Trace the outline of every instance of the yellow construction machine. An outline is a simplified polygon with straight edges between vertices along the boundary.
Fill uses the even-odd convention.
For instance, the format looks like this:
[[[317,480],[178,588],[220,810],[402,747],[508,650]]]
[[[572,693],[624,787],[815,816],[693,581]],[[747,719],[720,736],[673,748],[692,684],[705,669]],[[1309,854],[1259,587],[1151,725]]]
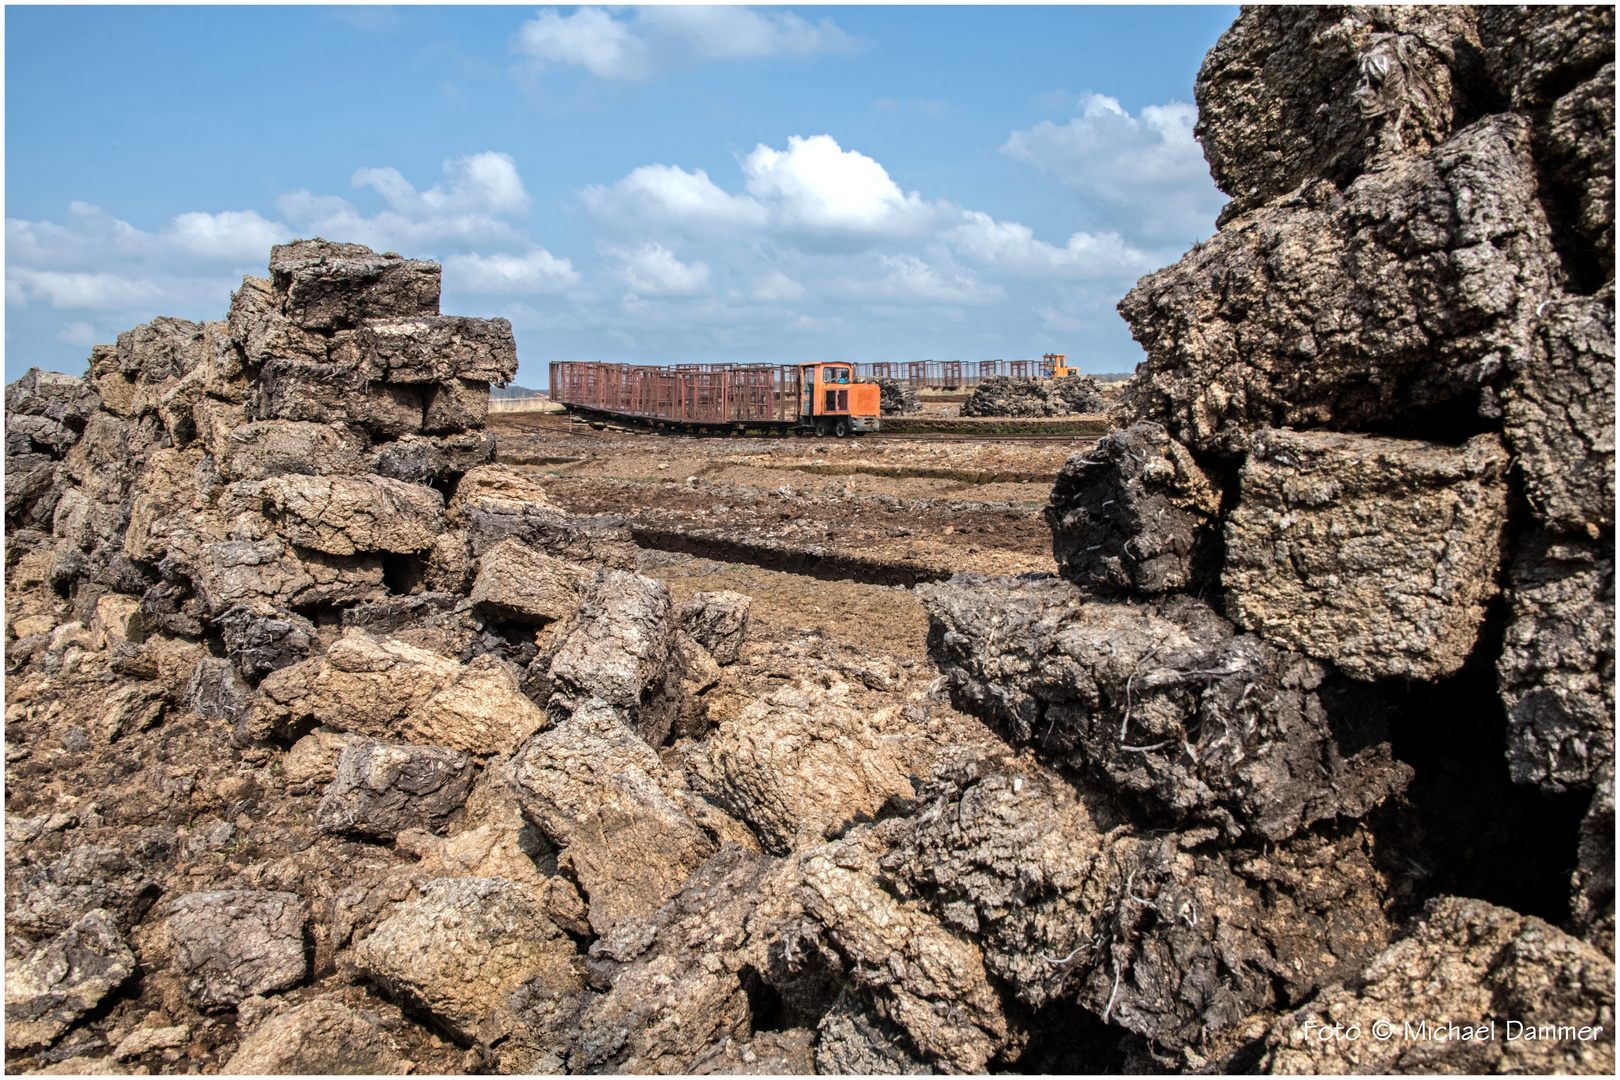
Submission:
[[[1075,376],[1079,374],[1078,369],[1066,366],[1066,354],[1049,353],[1042,356],[1042,377],[1051,378],[1062,378]]]

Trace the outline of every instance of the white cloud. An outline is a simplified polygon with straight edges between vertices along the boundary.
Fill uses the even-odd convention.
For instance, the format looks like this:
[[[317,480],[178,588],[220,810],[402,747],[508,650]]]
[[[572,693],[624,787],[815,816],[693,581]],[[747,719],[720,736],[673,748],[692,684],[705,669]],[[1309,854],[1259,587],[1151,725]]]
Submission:
[[[758,228],[766,225],[767,213],[764,207],[747,195],[731,195],[712,182],[704,170],[697,169],[689,173],[678,167],[653,164],[636,168],[610,188],[593,185],[581,192],[581,199],[592,213],[603,221],[625,224],[643,222],[676,224],[705,231],[715,228]]]
[[[523,255],[496,254],[487,256],[476,254],[452,255],[443,260],[445,281],[452,287],[469,293],[511,295],[560,292],[578,283],[581,277],[568,259],[554,256],[542,247]]]
[[[172,221],[171,234],[176,245],[190,253],[209,258],[243,261],[253,261],[267,255],[271,246],[293,239],[291,231],[283,224],[267,220],[254,211],[224,211],[218,214],[191,212],[179,215]]]
[[[755,301],[765,303],[789,302],[802,299],[807,291],[804,286],[779,270],[774,270],[753,289],[749,296]]]
[[[444,161],[444,180],[420,191],[395,168],[362,168],[353,175],[355,185],[375,190],[386,208],[368,216],[345,198],[302,191],[289,192],[278,199],[278,221],[251,209],[183,212],[155,231],[146,231],[84,202],[71,202],[64,223],[6,219],[6,302],[13,307],[105,312],[96,325],[131,325],[163,313],[195,318],[222,318],[230,292],[244,270],[263,274],[271,246],[300,235],[366,243],[378,250],[398,250],[444,261],[448,286],[474,294],[519,295],[560,292],[582,281],[572,263],[527,239],[516,224],[532,203],[513,159],[505,153],[485,152]],[[63,331],[40,329],[57,340],[74,343],[89,331],[77,322]]]
[[[63,326],[57,334],[57,338],[69,344],[84,348],[88,348],[101,342],[104,336],[99,334],[88,322],[76,321]]]
[[[416,217],[450,213],[481,212],[500,214],[520,214],[527,211],[530,201],[512,156],[499,152],[483,152],[455,159],[447,159],[442,166],[450,185],[439,184],[424,192],[419,192],[394,168],[358,169],[351,180],[355,186],[368,185],[374,187],[396,212]]]
[[[347,200],[336,196],[317,196],[303,189],[279,197],[278,209],[308,235],[343,238],[381,249],[429,249],[442,243],[467,244],[516,241],[522,238],[505,218],[525,214],[532,203],[510,154],[487,152],[446,160],[442,166],[448,182],[420,192],[394,167],[361,168],[352,175],[353,186],[373,188],[389,208],[369,217]]]
[[[903,193],[880,163],[856,151],[844,151],[829,134],[809,137],[790,136],[786,152],[760,144],[741,162],[749,193],[771,204],[773,218],[778,227],[794,230],[876,236],[916,235],[924,232],[949,210],[945,204],[926,204],[916,192]]]
[[[1073,233],[1065,246],[1060,248],[1034,238],[1033,230],[1019,223],[997,221],[981,211],[964,212],[964,223],[944,234],[960,252],[1014,274],[1031,277],[1104,278],[1141,275],[1154,269],[1160,263],[1155,257],[1129,246],[1116,232],[1097,235],[1084,232]]]
[[[1061,126],[1045,120],[1027,131],[1014,131],[1001,150],[1054,176],[1083,196],[1130,215],[1133,233],[1183,245],[1212,233],[1214,218],[1226,199],[1213,185],[1201,148],[1192,135],[1197,109],[1183,101],[1145,107],[1133,118],[1115,98],[1094,93],[1081,102],[1082,113]]]
[[[844,277],[835,284],[834,290],[848,298],[876,303],[947,305],[982,305],[999,303],[1007,297],[1002,286],[982,284],[972,273],[950,265],[933,265],[914,255],[879,255],[876,261],[882,272],[880,276]]]
[[[812,24],[795,14],[727,6],[643,7],[621,21],[601,8],[582,7],[566,17],[554,9],[544,9],[520,28],[514,47],[541,66],[581,67],[599,78],[638,81],[663,72],[718,60],[852,52],[856,44],[828,19]]]
[[[606,247],[604,251],[618,262],[617,276],[636,296],[691,296],[707,291],[710,272],[709,267],[703,262],[683,263],[668,249],[657,243],[649,242],[632,249]]]
[[[140,280],[105,272],[68,272],[35,270],[24,267],[7,267],[8,298],[23,301],[45,300],[55,309],[105,309],[131,306],[155,300],[162,296],[162,289],[151,280]]]

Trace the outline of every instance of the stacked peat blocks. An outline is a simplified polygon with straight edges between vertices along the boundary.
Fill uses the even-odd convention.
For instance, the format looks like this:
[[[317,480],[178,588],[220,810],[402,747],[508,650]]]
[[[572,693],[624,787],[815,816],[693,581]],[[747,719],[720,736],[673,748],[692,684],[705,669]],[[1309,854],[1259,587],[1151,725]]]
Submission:
[[[1198,78],[1199,137],[1228,203],[1215,234],[1173,266],[1142,279],[1119,306],[1147,354],[1115,415],[1121,429],[1066,463],[1047,509],[1062,580],[953,582],[923,589],[934,627],[933,647],[960,704],[1127,806],[1125,837],[1154,851],[1127,864],[1115,922],[1079,964],[1082,1003],[1161,1044],[1187,1045],[1259,1009],[1290,1008],[1364,964],[1395,935],[1443,950],[1519,915],[1491,905],[1429,900],[1428,930],[1401,929],[1402,900],[1444,887],[1490,893],[1485,878],[1432,872],[1416,843],[1403,879],[1397,821],[1483,860],[1523,857],[1490,845],[1505,826],[1478,795],[1479,818],[1446,832],[1425,821],[1440,771],[1475,770],[1478,792],[1537,784],[1512,801],[1568,860],[1534,870],[1565,882],[1546,911],[1602,953],[1613,954],[1614,469],[1613,10],[1608,8],[1264,8],[1247,8],[1207,58]],[[1350,1068],[1277,1027],[1264,1050],[1269,1067]]]

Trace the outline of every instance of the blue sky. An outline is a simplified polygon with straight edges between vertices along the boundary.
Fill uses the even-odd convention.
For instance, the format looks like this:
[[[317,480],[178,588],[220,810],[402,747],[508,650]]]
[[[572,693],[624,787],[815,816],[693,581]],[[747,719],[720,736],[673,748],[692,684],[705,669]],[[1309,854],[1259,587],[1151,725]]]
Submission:
[[[91,346],[156,315],[220,319],[244,272],[263,275],[271,243],[319,234],[444,263],[443,312],[511,318],[519,346],[521,384],[542,386],[550,359],[652,363],[1019,359],[1062,350],[1085,371],[1128,371],[1142,356],[1113,307],[1132,283],[1210,235],[1221,203],[1191,131],[1195,72],[1236,7],[543,8],[535,7],[10,7],[6,9],[6,380],[36,365],[78,374]]]

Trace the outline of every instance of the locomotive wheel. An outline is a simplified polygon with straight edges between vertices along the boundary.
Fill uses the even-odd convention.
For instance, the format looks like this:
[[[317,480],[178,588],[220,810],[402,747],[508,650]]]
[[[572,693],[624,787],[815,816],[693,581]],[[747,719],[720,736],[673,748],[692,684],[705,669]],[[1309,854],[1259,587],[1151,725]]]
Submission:
[[[825,421],[817,421],[815,428],[815,435],[818,437],[824,437],[827,432],[826,424]]]
[[[848,433],[848,421],[841,419],[836,422],[834,430],[834,435],[838,438],[844,438]]]

